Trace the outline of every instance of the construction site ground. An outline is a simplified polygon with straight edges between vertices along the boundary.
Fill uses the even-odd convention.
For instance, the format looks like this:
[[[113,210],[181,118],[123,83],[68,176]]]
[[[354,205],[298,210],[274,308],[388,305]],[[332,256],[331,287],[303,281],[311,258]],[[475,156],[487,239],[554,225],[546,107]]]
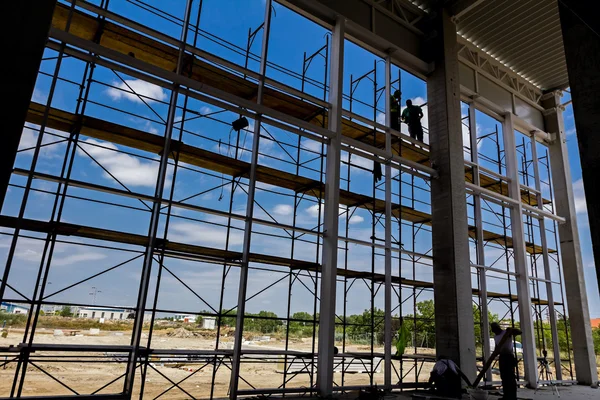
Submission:
[[[39,360],[41,356],[74,356],[61,362],[38,361],[28,368],[23,396],[41,395],[72,394],[62,383],[78,393],[91,393],[116,380],[97,393],[102,394],[121,392],[123,379],[118,377],[125,372],[126,364],[111,362],[82,362],[81,356],[105,356],[107,354],[58,351],[50,352],[37,351],[34,355]],[[226,363],[216,370],[214,389],[211,384],[213,365],[207,365],[201,368],[205,363],[175,362],[164,362],[157,359],[147,370],[144,392],[145,396],[159,396],[171,399],[190,398],[186,392],[196,398],[208,398],[212,389],[214,398],[227,397],[230,377],[230,365]],[[86,331],[82,331],[73,336],[66,329],[61,336],[56,336],[54,329],[41,329],[36,332],[36,344],[128,346],[131,340],[130,332],[114,331],[102,331],[97,335],[91,335]],[[215,336],[208,331],[189,331],[181,328],[154,331],[151,349],[186,350],[214,350]],[[241,366],[240,390],[255,388],[276,388],[283,384],[283,356],[278,356],[282,362],[274,361],[272,355],[269,360],[247,359]],[[418,382],[426,382],[433,363],[404,361],[402,372],[404,382],[415,382],[418,374]],[[0,397],[10,396],[12,380],[17,364],[9,361],[11,356],[1,356],[0,365],[6,363],[0,370]],[[243,348],[255,350],[284,350],[286,341],[272,337],[270,341],[258,341],[248,340]],[[581,390],[583,388],[559,387],[562,398],[584,399],[600,397],[600,392]],[[343,386],[366,386],[370,384],[369,373],[345,373]],[[286,375],[286,388],[304,388],[310,385],[308,373]],[[6,338],[0,338],[0,347],[5,348],[19,343],[23,334],[23,329],[11,329]],[[289,350],[311,352],[311,338],[289,340]],[[365,353],[369,351],[369,345],[346,345],[345,353]],[[547,390],[538,391],[533,398],[533,392],[524,390],[525,398],[544,399],[553,393]],[[425,348],[409,348],[407,354],[435,355],[435,349]],[[233,335],[222,335],[219,348],[232,349]],[[378,372],[374,374],[374,382],[382,386],[384,377],[383,367],[381,365]],[[141,378],[139,370],[135,387],[139,394]],[[336,384],[341,385],[341,373],[334,373]],[[392,360],[396,371],[400,371],[400,361]],[[373,348],[376,353],[383,353],[383,347]],[[579,397],[568,397],[565,393],[573,393]]]

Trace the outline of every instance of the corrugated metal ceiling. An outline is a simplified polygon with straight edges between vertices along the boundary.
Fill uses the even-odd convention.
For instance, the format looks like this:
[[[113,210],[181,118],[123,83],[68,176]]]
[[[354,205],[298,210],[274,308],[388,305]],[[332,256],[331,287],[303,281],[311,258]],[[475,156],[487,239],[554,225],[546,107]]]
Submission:
[[[457,28],[459,34],[543,90],[568,87],[568,79],[557,0],[484,0],[458,19]],[[413,3],[427,10],[431,0],[412,0]]]

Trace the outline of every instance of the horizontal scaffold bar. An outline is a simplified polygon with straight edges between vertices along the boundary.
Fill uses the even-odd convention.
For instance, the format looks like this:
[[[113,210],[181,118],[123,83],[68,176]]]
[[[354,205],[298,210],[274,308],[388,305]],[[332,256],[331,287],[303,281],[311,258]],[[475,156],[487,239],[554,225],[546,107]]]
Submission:
[[[47,127],[70,133],[77,127],[83,135],[155,154],[161,153],[164,146],[164,137],[88,116],[80,116],[58,109],[50,108],[46,122]],[[235,177],[245,177],[250,169],[249,163],[183,143],[170,147],[179,152],[179,161],[205,169]],[[324,183],[308,178],[258,164],[256,178],[260,182],[319,198],[324,197]],[[340,204],[350,207],[359,207],[378,213],[385,213],[385,201],[345,190],[340,190]],[[394,203],[392,207],[392,216],[413,223],[431,225],[431,215],[422,211]],[[31,103],[27,118],[27,122],[39,125],[43,123],[45,106],[37,103]],[[499,233],[484,231],[484,241],[512,248],[512,238]],[[541,246],[526,242],[526,248],[529,253],[542,254]],[[476,237],[475,227],[471,226],[468,233],[472,238]],[[174,157],[174,152],[169,156]]]
[[[165,44],[176,40],[164,41],[163,34],[139,26],[139,30],[149,35],[161,37],[163,41],[159,41],[122,26],[107,22],[101,24],[91,15],[75,10],[69,24],[69,34],[74,35],[78,38],[89,41],[99,37],[97,43],[103,47],[168,71],[174,71],[177,57],[177,46]],[[257,92],[257,84],[216,65],[214,61],[210,63],[194,58],[190,63],[191,79],[205,85],[242,99],[254,99]],[[327,126],[328,111],[326,107],[306,101],[301,98],[287,94],[280,90],[265,88],[263,106],[301,121],[305,121],[317,127]],[[351,120],[343,119],[342,134],[346,138],[356,140],[379,149],[385,149],[385,133],[379,131],[373,126]],[[392,139],[392,153],[404,160],[429,167],[429,152],[427,146],[419,146],[408,140],[394,135]],[[53,29],[65,30],[71,9],[63,5],[57,5],[53,19]],[[481,185],[488,189],[502,194],[507,193],[507,186],[505,182],[495,180],[485,175],[481,175]],[[527,205],[537,206],[537,197],[528,195],[527,191],[522,191],[522,199]],[[140,25],[132,21],[127,21],[126,25],[135,26]]]

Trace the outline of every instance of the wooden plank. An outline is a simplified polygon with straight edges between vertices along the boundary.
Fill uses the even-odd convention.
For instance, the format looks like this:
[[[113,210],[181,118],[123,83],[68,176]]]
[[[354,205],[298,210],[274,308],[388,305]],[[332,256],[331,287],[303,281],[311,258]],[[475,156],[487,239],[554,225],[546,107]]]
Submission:
[[[505,196],[509,195],[507,183],[499,179],[494,178],[484,173],[480,173],[479,175],[481,187]],[[521,199],[523,203],[533,206],[538,206],[537,197],[534,193],[522,188],[521,193]],[[467,182],[474,183],[473,168],[467,166],[465,169],[465,177]],[[543,199],[543,204],[550,204],[552,200]]]
[[[97,240],[108,241],[145,247],[148,243],[148,238],[141,235],[67,223],[48,222],[29,219],[23,219],[19,221],[16,217],[6,216],[0,216],[0,226],[12,228],[19,226],[22,230],[46,233],[52,232],[62,236],[73,236]],[[171,255],[183,255],[200,261],[205,260],[236,261],[241,260],[241,253],[176,242],[168,241],[165,246],[167,252]],[[250,253],[250,262],[288,267],[293,270],[320,272],[321,265],[311,262],[255,253]],[[383,274],[342,269],[338,268],[337,275],[346,277],[350,279],[367,279],[382,282],[385,278]],[[398,284],[423,288],[434,288],[433,283],[407,279],[400,277],[392,277],[393,283]],[[518,296],[492,292],[488,292],[488,298],[502,298],[516,301]],[[532,299],[533,304],[548,305],[547,300]],[[478,295],[479,291],[473,288],[473,294]]]
[[[110,22],[103,24],[101,29],[97,19],[80,11],[74,11],[69,26],[69,33],[90,41],[99,36],[99,44],[105,47],[130,56],[169,71],[176,70],[178,49],[129,29]],[[258,86],[253,82],[210,63],[194,58],[188,67],[192,79],[245,99],[255,99]],[[265,106],[319,126],[327,126],[327,111],[321,107],[266,86],[263,102]],[[373,128],[344,118],[342,130],[343,135],[380,148],[385,148],[385,135],[381,132],[376,132]],[[428,150],[394,137],[392,141],[392,152],[409,160],[423,164],[429,164]],[[52,25],[58,29],[65,30],[71,11],[67,6],[60,4],[56,7]],[[485,175],[481,175],[482,186],[499,193],[507,193],[507,184],[498,182]],[[522,199],[526,204],[537,205],[537,198],[529,195],[527,191],[523,191]],[[543,200],[546,205],[550,200]]]
[[[162,151],[164,139],[160,136],[87,116],[83,116],[79,127],[81,134],[102,140],[156,154]],[[179,160],[188,164],[231,176],[246,176],[251,164],[183,143],[182,143],[174,146],[179,153]],[[319,198],[324,195],[324,183],[265,166],[259,165],[257,169],[257,179],[261,182]],[[340,190],[340,203],[350,207],[356,206],[382,213],[386,204],[383,200],[377,199],[373,208],[373,199],[368,196]],[[77,125],[75,115],[64,111],[51,108],[46,126],[67,132],[71,132]],[[394,205],[394,216],[415,223],[430,221],[430,215],[404,206]],[[27,122],[40,125],[43,121],[44,106],[32,102],[27,117]],[[173,152],[170,157],[175,157]]]
[[[77,116],[66,111],[50,108],[46,125],[50,128],[70,132],[79,127],[81,134],[102,140],[156,154],[162,152],[164,139],[160,136],[88,116],[81,116],[81,123],[77,124]],[[183,143],[178,143],[171,147],[179,152],[180,161],[195,166],[231,176],[245,176],[251,167],[248,163]],[[319,198],[324,195],[324,187],[323,183],[311,179],[268,167],[260,165],[257,168],[257,179],[261,182]],[[379,213],[383,213],[385,209],[385,204],[384,200],[344,190],[340,190],[340,203],[349,207],[358,207]],[[397,204],[392,204],[392,216],[414,223],[431,224],[431,216],[427,213]],[[34,124],[42,124],[45,106],[32,102],[27,117],[27,121]],[[484,239],[512,249],[512,238],[484,230]],[[525,243],[528,253],[542,254],[541,246]],[[471,226],[468,234],[475,239],[475,228]],[[552,248],[548,252],[556,252]],[[170,154],[172,159],[175,153]]]
[[[66,223],[47,222],[28,219],[23,219],[19,225],[23,230],[47,233],[54,232],[59,235],[72,236],[146,247],[149,238],[141,235]],[[172,255],[182,255],[200,260],[240,261],[242,257],[241,252],[228,251],[201,246],[168,241],[165,248]],[[260,254],[250,253],[250,261],[260,263],[305,269],[315,269],[319,268],[318,264],[299,260],[292,260],[287,258]],[[17,224],[17,217],[0,216],[0,226],[15,228]]]

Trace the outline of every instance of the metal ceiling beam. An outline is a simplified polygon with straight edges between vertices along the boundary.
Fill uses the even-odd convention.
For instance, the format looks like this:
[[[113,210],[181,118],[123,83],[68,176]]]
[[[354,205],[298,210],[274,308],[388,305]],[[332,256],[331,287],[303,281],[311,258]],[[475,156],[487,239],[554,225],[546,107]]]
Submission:
[[[454,0],[448,7],[449,12],[455,22],[461,17],[485,1],[483,0]]]
[[[425,17],[426,13],[406,0],[400,0],[394,1],[393,11],[371,0],[279,0],[281,4],[306,17],[314,22],[331,29],[337,17],[342,15],[346,20],[346,38],[351,40],[370,51],[383,58],[390,55],[393,63],[422,78],[426,77],[431,71],[431,64],[425,61],[426,44],[424,40],[425,35],[418,27],[420,21]]]

